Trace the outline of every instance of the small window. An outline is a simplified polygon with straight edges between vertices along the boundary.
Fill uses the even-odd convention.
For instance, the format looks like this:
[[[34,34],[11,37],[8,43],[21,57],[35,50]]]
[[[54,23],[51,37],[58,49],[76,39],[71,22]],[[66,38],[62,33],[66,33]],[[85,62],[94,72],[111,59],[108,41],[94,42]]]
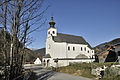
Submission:
[[[81,52],[83,50],[81,46]]]
[[[68,50],[70,50],[70,47],[68,47]]]
[[[75,51],[75,47],[73,47],[73,51]]]
[[[53,31],[53,34],[55,34],[55,31]]]
[[[89,49],[88,52],[89,54]]]
[[[93,54],[93,51],[92,52]]]
[[[86,47],[84,49],[86,52]]]
[[[94,55],[92,55],[92,60],[94,57]]]
[[[50,34],[50,31],[47,33]]]

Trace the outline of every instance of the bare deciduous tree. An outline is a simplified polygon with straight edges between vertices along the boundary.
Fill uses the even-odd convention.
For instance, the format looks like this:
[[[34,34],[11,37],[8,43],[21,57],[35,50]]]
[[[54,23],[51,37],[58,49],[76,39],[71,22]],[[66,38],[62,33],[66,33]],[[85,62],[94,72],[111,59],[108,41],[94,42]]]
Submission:
[[[3,51],[4,57],[5,75],[6,79],[10,79],[11,80],[16,77],[20,75],[21,75],[22,71],[22,67],[24,56],[24,51],[26,43],[29,39],[28,40],[30,33],[39,29],[44,25],[45,21],[43,18],[45,12],[48,8],[48,6],[43,7],[43,4],[44,0],[0,0],[0,22],[3,26],[4,28],[4,32],[3,36],[4,40],[4,46]],[[11,38],[9,43],[8,40],[7,42],[6,34],[7,31],[9,33]],[[10,51],[8,50],[6,50],[6,48],[8,45],[9,44],[10,44]],[[7,66],[10,66],[10,68],[7,68]],[[9,63],[8,61],[7,59],[9,59]],[[39,22],[39,25],[35,25],[38,24]],[[8,57],[9,55],[10,59]],[[10,75],[8,74],[9,72],[10,74]]]

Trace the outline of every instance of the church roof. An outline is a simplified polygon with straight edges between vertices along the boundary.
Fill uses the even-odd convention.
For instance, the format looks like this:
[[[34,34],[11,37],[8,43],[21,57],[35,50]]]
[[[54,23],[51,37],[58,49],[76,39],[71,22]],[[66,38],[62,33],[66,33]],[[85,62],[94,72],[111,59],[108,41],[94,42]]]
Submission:
[[[83,44],[88,45],[89,48],[93,48],[88,44],[90,43],[86,42],[84,38],[80,36],[69,35],[67,34],[57,33],[57,36],[53,36],[53,40],[56,42],[65,42],[75,44]]]

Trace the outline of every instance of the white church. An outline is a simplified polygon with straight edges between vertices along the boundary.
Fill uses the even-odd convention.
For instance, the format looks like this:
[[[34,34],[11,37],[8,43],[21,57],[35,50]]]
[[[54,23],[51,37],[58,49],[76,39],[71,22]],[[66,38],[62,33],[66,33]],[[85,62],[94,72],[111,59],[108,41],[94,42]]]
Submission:
[[[53,17],[51,17],[51,21],[49,22],[50,26],[48,29],[47,33],[46,44],[46,55],[48,56],[42,59],[45,61],[49,60],[49,66],[56,66],[56,64],[59,66],[66,66],[70,64],[70,63],[77,62],[92,62],[94,61],[93,57],[94,59],[94,51],[91,47],[88,42],[86,42],[84,38],[80,36],[70,35],[69,34],[57,33],[57,30],[54,25],[55,25],[55,22],[53,21]]]

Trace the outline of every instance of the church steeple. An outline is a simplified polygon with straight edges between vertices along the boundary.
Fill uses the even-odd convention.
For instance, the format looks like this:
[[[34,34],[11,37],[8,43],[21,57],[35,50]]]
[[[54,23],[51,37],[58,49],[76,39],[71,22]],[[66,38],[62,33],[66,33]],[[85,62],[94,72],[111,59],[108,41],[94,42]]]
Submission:
[[[53,20],[53,17],[51,17],[51,21],[49,22],[50,26],[50,28],[56,28],[54,27],[55,23]]]
[[[55,23],[53,20],[53,17],[51,17],[51,21],[49,22],[50,26],[48,29],[48,36],[52,36],[50,35],[54,36],[57,36],[57,29],[54,27]]]

